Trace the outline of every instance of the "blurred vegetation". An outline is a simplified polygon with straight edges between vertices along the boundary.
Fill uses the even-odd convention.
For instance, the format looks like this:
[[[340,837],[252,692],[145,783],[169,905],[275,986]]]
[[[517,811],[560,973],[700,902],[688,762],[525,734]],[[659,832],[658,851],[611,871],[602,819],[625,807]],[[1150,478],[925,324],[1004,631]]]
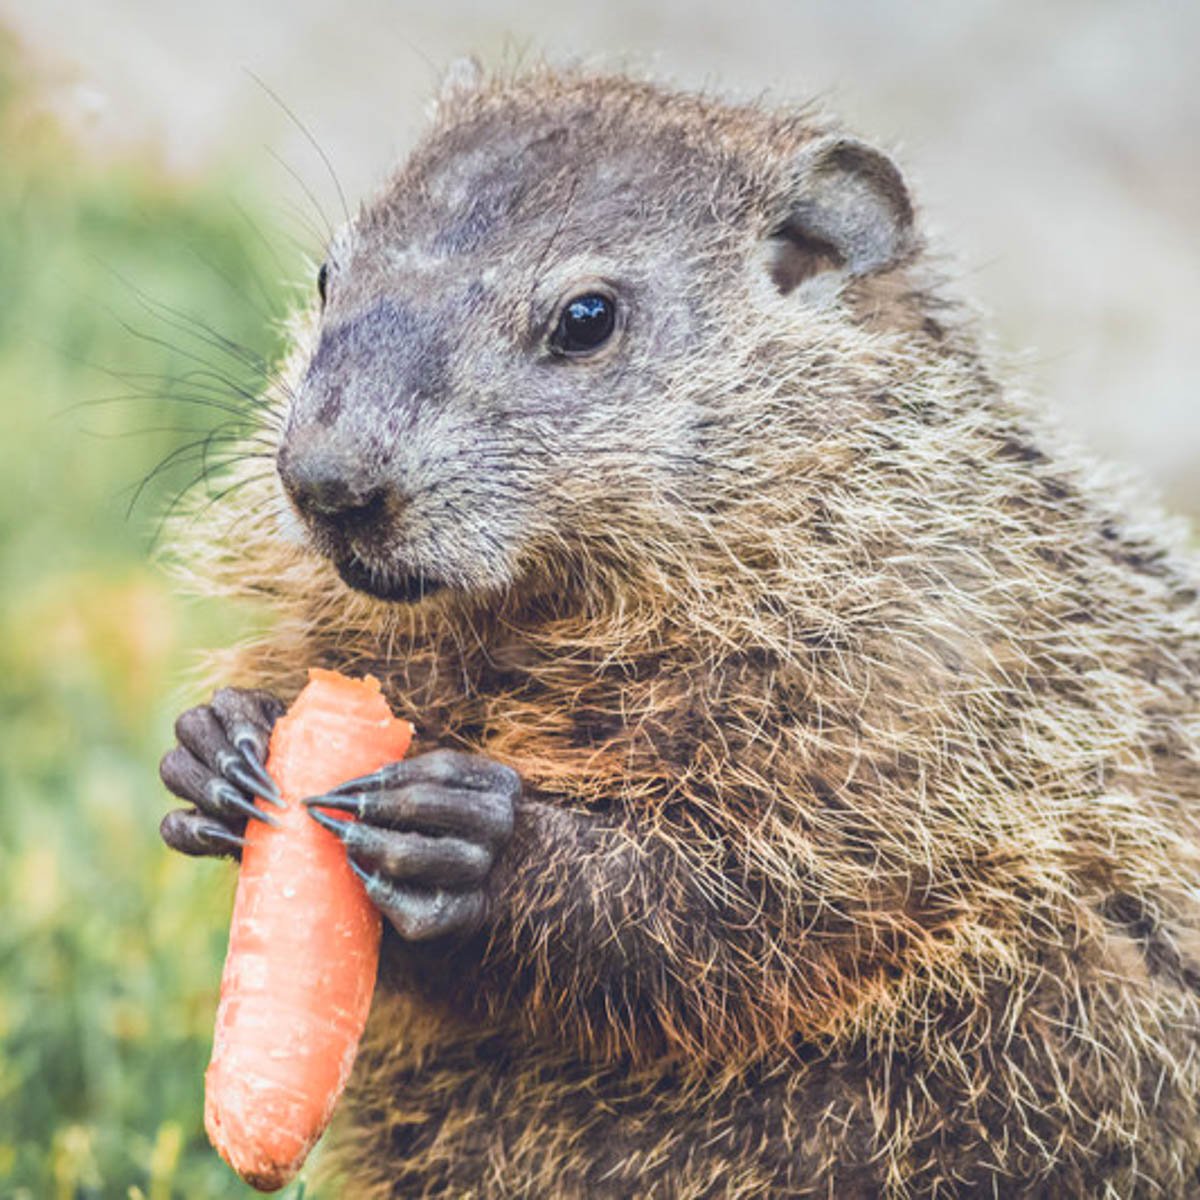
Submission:
[[[160,846],[156,824],[169,804],[155,772],[180,706],[193,649],[237,635],[236,618],[212,606],[178,599],[149,555],[158,518],[178,490],[221,454],[221,441],[185,450],[145,486],[130,517],[126,512],[136,486],[168,456],[241,415],[262,379],[252,354],[269,361],[280,348],[274,315],[287,305],[281,276],[305,269],[300,252],[274,253],[258,229],[271,225],[232,200],[232,177],[178,181],[152,161],[90,161],[42,110],[16,47],[0,35],[0,418],[0,680],[0,1197],[45,1198],[250,1196],[207,1144],[202,1127],[202,1095],[233,883],[229,864],[187,861]],[[228,352],[186,311],[252,352]]]

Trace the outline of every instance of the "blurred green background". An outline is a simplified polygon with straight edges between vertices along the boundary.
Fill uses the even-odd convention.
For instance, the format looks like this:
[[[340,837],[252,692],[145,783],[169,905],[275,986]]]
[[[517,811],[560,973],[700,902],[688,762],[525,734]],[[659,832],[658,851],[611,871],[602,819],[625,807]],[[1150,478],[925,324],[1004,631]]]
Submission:
[[[133,490],[166,456],[241,415],[224,407],[259,385],[256,367],[213,346],[199,323],[171,312],[196,314],[268,361],[280,348],[274,320],[288,302],[282,278],[308,269],[297,247],[269,245],[232,173],[180,180],[159,170],[147,156],[92,162],[43,112],[14,42],[0,38],[0,404],[4,425],[0,448],[0,796],[0,1197],[75,1198],[250,1196],[212,1152],[202,1130],[202,1093],[234,877],[229,864],[188,861],[161,848],[156,825],[167,804],[155,762],[171,741],[170,719],[192,695],[170,689],[188,676],[195,648],[236,635],[231,614],[177,598],[149,555],[159,514],[202,467],[198,445],[150,481],[127,516]]]

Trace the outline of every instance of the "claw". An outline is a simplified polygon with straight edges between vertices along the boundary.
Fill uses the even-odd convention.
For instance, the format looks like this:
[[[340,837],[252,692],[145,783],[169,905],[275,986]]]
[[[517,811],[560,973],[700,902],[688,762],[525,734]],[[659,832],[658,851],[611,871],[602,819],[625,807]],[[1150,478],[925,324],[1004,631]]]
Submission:
[[[364,815],[364,805],[365,797],[360,794],[339,795],[334,791],[328,793],[303,799],[302,803],[309,808],[310,814],[320,820],[322,815],[314,811],[314,805],[354,814],[361,819]]]
[[[386,784],[392,773],[386,768],[382,769],[344,782],[333,788],[329,789],[328,796],[345,796],[364,791]]]
[[[270,825],[278,827],[280,823],[274,816],[263,810],[240,794],[236,789],[228,783],[219,780],[213,788],[213,795],[226,804],[249,818],[260,820]]]
[[[245,839],[229,830],[215,823],[213,824],[206,824],[200,827],[201,836],[208,842],[212,844],[226,846],[240,850],[245,847]]]
[[[257,780],[264,798],[276,803],[281,807],[287,807],[281,797],[277,784],[267,772],[258,751],[257,743],[251,736],[243,736],[236,739],[235,745],[244,758],[251,773]]]
[[[351,860],[347,859],[348,864],[363,883],[368,894],[373,899],[380,900],[385,892],[385,886],[378,877],[365,871]]]
[[[222,765],[222,772],[226,777],[246,790],[262,797],[280,808],[286,808],[277,786],[260,763],[240,747],[243,759],[228,761]]]
[[[310,807],[307,815],[344,841],[347,829],[351,827],[351,823],[344,820],[339,820]]]

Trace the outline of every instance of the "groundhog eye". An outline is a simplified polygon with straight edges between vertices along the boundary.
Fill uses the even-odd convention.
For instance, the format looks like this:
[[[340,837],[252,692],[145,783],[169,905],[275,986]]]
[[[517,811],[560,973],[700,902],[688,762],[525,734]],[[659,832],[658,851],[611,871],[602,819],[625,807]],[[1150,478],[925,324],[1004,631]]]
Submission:
[[[569,300],[562,310],[551,341],[552,349],[561,354],[584,354],[596,350],[608,340],[614,331],[616,320],[616,304],[610,297],[599,293],[588,293]]]
[[[319,269],[317,276],[317,286],[318,294],[323,307],[327,301],[328,281],[329,272],[327,263],[323,263]]]

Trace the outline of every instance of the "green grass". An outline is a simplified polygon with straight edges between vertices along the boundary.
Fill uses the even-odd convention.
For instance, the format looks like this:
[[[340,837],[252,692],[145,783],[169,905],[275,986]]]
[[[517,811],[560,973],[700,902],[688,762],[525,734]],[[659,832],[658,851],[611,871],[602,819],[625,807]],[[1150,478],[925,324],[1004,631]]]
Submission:
[[[148,554],[158,513],[199,467],[185,462],[150,482],[131,518],[125,517],[131,489],[166,455],[229,415],[180,400],[205,379],[179,380],[201,360],[243,387],[255,374],[201,341],[141,296],[195,315],[268,359],[278,352],[278,336],[264,312],[280,313],[287,301],[278,277],[305,269],[299,251],[274,255],[256,228],[272,222],[235,205],[228,179],[173,180],[149,161],[92,160],[36,109],[36,94],[12,45],[0,38],[0,489],[0,964],[0,1197],[229,1197],[253,1195],[221,1163],[202,1134],[202,1090],[234,878],[228,864],[190,862],[162,848],[156,826],[168,803],[156,774],[195,648],[227,639],[243,618],[176,597]]]

